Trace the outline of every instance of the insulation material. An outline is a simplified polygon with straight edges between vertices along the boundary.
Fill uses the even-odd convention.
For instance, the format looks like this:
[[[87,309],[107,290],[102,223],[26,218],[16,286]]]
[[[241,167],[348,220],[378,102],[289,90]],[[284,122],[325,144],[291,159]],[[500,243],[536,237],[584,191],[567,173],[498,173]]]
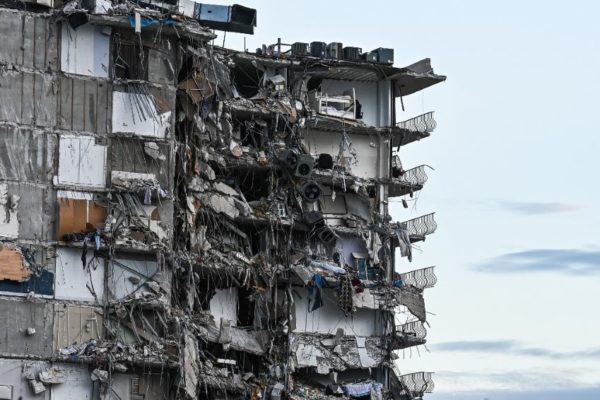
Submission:
[[[75,233],[91,232],[104,226],[106,219],[106,207],[94,202],[92,193],[77,192],[59,191],[57,195],[59,209],[58,240],[64,240],[64,235]]]
[[[20,250],[14,246],[8,245],[0,245],[0,280],[9,280],[19,282],[25,282],[31,277],[32,271],[28,268]]]
[[[84,301],[95,302],[97,299],[100,303],[104,298],[104,286],[105,260],[100,257],[95,257],[91,251],[85,255],[85,267],[83,266],[82,257],[82,251],[78,249],[66,248],[58,248],[56,252],[57,256],[56,261],[55,299]]]
[[[159,271],[159,267],[157,261],[128,259],[116,257],[111,263],[109,270],[109,276],[108,280],[110,293],[114,299],[122,300],[137,293],[139,295],[146,293],[153,293],[148,287],[146,283],[153,282],[152,278],[156,276]]]
[[[0,247],[7,251],[0,251],[0,271],[4,272],[6,277],[11,279],[0,279],[0,293],[21,296],[28,296],[32,294],[48,297],[54,295],[54,276],[52,255],[53,253],[51,249],[46,249],[40,246],[32,245],[23,245],[16,247],[6,244]],[[16,256],[21,257],[21,261],[17,261]]]
[[[54,306],[54,334],[53,347],[55,351],[65,349],[74,344],[81,344],[93,339],[96,340],[102,338],[103,328],[102,308],[85,307],[56,303]]]
[[[111,28],[99,26],[89,24],[80,25],[77,29],[72,29],[68,23],[63,23],[61,31],[61,71],[74,74],[108,78],[109,74],[109,61],[110,39]]]
[[[101,188],[105,187],[106,175],[106,164],[107,146],[96,144],[95,138],[92,137],[64,135],[60,137],[59,152],[58,183],[65,185],[74,185],[88,187],[97,187]]]
[[[112,127],[112,132],[117,133],[127,133],[142,136],[164,138],[171,121],[171,111],[160,113],[155,99],[152,95],[144,93],[134,93],[114,91],[113,96]]]
[[[232,326],[236,326],[237,322],[238,296],[238,287],[230,287],[232,288],[221,289],[217,289],[215,294],[210,301],[210,311],[216,322],[222,319],[230,321]]]

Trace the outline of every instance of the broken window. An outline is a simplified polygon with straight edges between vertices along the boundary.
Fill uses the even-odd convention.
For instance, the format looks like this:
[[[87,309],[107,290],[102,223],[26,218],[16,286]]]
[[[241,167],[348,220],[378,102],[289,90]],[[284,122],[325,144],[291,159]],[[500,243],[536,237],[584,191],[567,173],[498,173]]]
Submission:
[[[148,60],[149,54],[148,49],[143,44],[141,36],[130,30],[116,30],[113,35],[112,50],[114,78],[134,80],[146,80],[148,76]]]

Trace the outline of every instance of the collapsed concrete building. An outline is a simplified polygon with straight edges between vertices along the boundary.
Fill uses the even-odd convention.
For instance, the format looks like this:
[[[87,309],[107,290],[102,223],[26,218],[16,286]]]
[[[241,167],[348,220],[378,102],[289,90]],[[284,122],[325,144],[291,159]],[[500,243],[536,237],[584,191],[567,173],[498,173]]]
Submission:
[[[0,400],[179,399],[419,398],[433,388],[430,372],[403,374],[398,352],[425,343],[426,312],[422,292],[436,283],[432,267],[405,272],[400,260],[412,259],[411,246],[436,230],[433,214],[402,222],[391,221],[387,199],[411,196],[422,188],[427,178],[424,165],[405,170],[397,154],[400,147],[429,136],[435,125],[432,112],[397,123],[396,106],[403,98],[446,79],[434,73],[428,58],[402,69],[391,65],[390,50],[382,49],[363,54],[359,49],[321,43],[266,46],[254,53],[216,47],[214,29],[252,33],[256,22],[256,10],[236,5],[230,7],[203,5],[189,0],[139,1],[82,0],[62,3],[58,0],[3,1],[0,10],[0,199]]]

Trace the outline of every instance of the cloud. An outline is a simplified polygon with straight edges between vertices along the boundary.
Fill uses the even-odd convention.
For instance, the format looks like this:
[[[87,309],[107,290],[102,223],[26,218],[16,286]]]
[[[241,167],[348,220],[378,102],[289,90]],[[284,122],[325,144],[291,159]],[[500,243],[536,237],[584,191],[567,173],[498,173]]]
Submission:
[[[577,210],[581,208],[580,206],[571,204],[556,202],[523,202],[505,201],[499,203],[501,207],[511,212],[523,215],[531,215],[550,214],[568,212]]]
[[[507,273],[532,272],[559,272],[567,274],[586,275],[600,273],[600,250],[594,249],[590,250],[574,249],[535,249],[504,254],[484,262],[474,267],[478,270],[484,272]]]
[[[566,390],[565,389],[545,390],[512,391],[484,390],[479,390],[467,392],[446,392],[434,393],[427,396],[428,400],[523,400],[598,400],[600,397],[600,387],[590,387],[588,388],[574,388]]]
[[[444,352],[472,352],[487,353],[547,358],[556,360],[579,359],[596,359],[600,360],[600,348],[589,349],[580,351],[568,352],[562,352],[544,348],[526,346],[516,341],[510,340],[501,340],[497,341],[459,341],[438,343],[431,346],[431,349]]]

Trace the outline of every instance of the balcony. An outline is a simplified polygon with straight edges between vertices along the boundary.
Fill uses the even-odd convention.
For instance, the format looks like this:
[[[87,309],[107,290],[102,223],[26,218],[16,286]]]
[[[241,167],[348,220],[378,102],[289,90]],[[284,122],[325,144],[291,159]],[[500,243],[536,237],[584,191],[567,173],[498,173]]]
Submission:
[[[429,137],[437,125],[433,115],[433,111],[429,112],[398,123],[395,125],[404,133],[399,137],[394,137],[393,146],[400,146]]]
[[[423,322],[419,321],[411,322],[396,326],[396,341],[394,341],[394,349],[398,350],[420,345],[427,343],[425,339],[427,332]]]
[[[401,374],[395,365],[393,369],[395,375],[393,385],[394,398],[399,399],[414,400],[422,398],[425,393],[432,393],[434,389],[434,383],[432,379],[432,372],[419,372],[402,375]]]
[[[428,179],[425,169],[425,165],[422,165],[402,172],[399,177],[393,179],[389,186],[388,195],[390,198],[403,196],[409,194],[411,194],[416,191],[421,190]]]
[[[403,222],[397,223],[397,229],[407,231],[411,243],[420,241],[424,241],[426,236],[432,234],[436,231],[437,227],[434,217],[435,213],[431,213]]]
[[[399,274],[398,275],[399,279],[403,285],[410,285],[415,287],[420,290],[433,287],[437,282],[437,277],[434,272],[434,267],[430,267]]]

